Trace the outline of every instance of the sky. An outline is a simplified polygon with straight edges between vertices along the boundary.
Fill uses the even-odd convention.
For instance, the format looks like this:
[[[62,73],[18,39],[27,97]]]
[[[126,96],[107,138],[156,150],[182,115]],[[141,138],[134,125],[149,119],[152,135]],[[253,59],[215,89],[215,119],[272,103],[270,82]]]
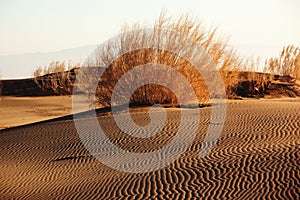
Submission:
[[[256,55],[255,48],[262,47],[256,51],[263,53],[267,48],[270,53],[281,51],[277,48],[290,44],[300,46],[300,27],[299,23],[300,15],[300,0],[253,0],[249,1],[235,0],[155,0],[148,1],[136,0],[59,0],[0,0],[0,56],[34,53],[41,53],[54,52],[89,45],[97,45],[114,36],[119,33],[121,26],[125,23],[131,24],[135,22],[139,22],[151,24],[159,15],[162,9],[167,10],[167,15],[176,17],[185,13],[190,13],[208,26],[218,26],[220,31],[224,34],[230,36],[230,44],[241,49],[242,54],[247,56]],[[13,70],[8,66],[4,66],[0,61],[0,74],[7,70]]]

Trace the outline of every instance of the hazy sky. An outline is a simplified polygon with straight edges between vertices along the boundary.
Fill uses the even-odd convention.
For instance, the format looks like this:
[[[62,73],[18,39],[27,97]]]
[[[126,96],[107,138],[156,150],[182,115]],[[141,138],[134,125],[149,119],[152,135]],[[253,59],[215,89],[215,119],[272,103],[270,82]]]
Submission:
[[[221,33],[231,36],[230,43],[236,47],[241,56],[248,57],[260,56],[262,61],[272,56],[277,56],[282,47],[289,44],[300,46],[300,0],[294,0],[185,0],[109,0],[103,1],[97,0],[0,0],[0,78],[21,78],[30,77],[37,66],[44,66],[55,60],[66,60],[71,59],[76,61],[84,59],[97,45],[119,33],[121,26],[125,23],[144,22],[151,24],[159,15],[162,9],[166,10],[168,15],[176,18],[182,14],[190,13],[208,26],[218,26]],[[59,51],[65,49],[70,49],[80,47],[73,50]]]
[[[237,0],[155,0],[148,1],[136,0],[109,0],[105,1],[97,0],[42,0],[0,0],[0,55],[18,54],[22,53],[55,51],[63,49],[76,47],[89,44],[98,44],[118,33],[121,25],[125,22],[146,21],[151,22],[159,15],[161,8],[165,8],[170,16],[177,16],[181,13],[189,12],[196,16],[207,25],[217,25],[223,33],[230,35],[232,44],[269,45],[281,46],[290,44],[300,45],[300,0],[251,0],[247,1]]]

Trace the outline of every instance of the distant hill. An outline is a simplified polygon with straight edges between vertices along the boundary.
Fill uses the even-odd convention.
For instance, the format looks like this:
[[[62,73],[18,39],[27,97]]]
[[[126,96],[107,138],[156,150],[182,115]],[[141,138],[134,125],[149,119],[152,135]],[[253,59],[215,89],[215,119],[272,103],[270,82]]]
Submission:
[[[19,79],[30,78],[35,69],[39,66],[44,66],[48,65],[52,61],[66,61],[70,60],[74,62],[83,62],[86,58],[96,47],[96,45],[87,45],[76,48],[61,50],[56,52],[40,53],[33,53],[14,55],[10,55],[0,56],[0,79]]]

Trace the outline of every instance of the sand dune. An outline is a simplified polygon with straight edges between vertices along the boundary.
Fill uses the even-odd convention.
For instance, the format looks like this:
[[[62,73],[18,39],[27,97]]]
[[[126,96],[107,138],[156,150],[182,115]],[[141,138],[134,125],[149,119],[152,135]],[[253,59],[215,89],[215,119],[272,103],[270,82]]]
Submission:
[[[300,180],[299,167],[300,137],[300,99],[288,99],[268,100],[255,100],[229,101],[227,108],[227,117],[222,134],[217,144],[210,153],[200,160],[198,154],[204,135],[209,124],[210,107],[202,108],[200,120],[201,127],[192,146],[175,162],[161,170],[145,173],[135,174],[118,171],[110,168],[95,159],[84,147],[77,134],[73,120],[62,120],[36,124],[29,126],[0,131],[0,199],[20,198],[29,199],[69,198],[76,199],[187,199],[191,198],[200,199],[299,199]],[[146,152],[163,146],[174,137],[178,123],[179,110],[174,109],[167,109],[168,121],[164,130],[166,134],[159,134],[151,139],[140,140],[119,133],[112,116],[108,114],[102,114],[97,117],[101,125],[105,125],[108,137],[116,144],[131,151]],[[146,124],[148,119],[144,109],[133,113],[133,118],[140,124]],[[83,119],[88,125],[91,118],[87,116]],[[179,144],[177,148],[183,148]]]

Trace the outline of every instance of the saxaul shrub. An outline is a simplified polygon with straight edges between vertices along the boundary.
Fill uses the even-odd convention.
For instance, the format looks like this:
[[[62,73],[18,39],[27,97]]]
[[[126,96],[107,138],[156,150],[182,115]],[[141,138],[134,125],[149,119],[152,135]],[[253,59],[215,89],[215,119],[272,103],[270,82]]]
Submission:
[[[205,103],[211,98],[210,94],[217,98],[219,91],[209,91],[203,77],[190,62],[192,60],[197,60],[199,66],[207,67],[211,67],[210,71],[219,71],[222,75],[225,87],[229,88],[234,86],[235,74],[228,75],[226,72],[244,68],[244,61],[238,57],[235,50],[229,47],[228,43],[228,39],[219,33],[217,28],[208,28],[198,21],[198,20],[187,15],[183,15],[176,20],[166,16],[163,11],[152,27],[153,31],[149,33],[146,28],[150,26],[138,24],[138,23],[131,26],[124,26],[121,31],[120,38],[113,40],[98,47],[94,55],[94,57],[85,64],[93,71],[92,67],[97,67],[104,71],[101,77],[97,80],[99,83],[96,89],[95,101],[104,106],[112,106],[110,101],[116,85],[122,76],[135,67],[150,63],[162,64],[175,70],[186,78],[195,92],[199,102],[189,102],[190,97],[183,85],[176,77],[170,77],[172,74],[161,74],[157,73],[155,67],[149,67],[146,72],[127,77],[123,84],[124,94],[127,87],[132,87],[132,82],[139,77],[152,73],[159,79],[166,80],[171,80],[171,84],[178,88],[181,94],[185,96],[184,103]],[[136,89],[137,90],[131,95],[130,104],[143,104],[148,105],[168,103],[174,105],[178,105],[178,100],[175,95],[170,89],[158,84],[146,84]],[[203,49],[198,49],[186,41],[193,41],[194,44],[200,44]],[[82,79],[87,80],[95,78],[87,73]],[[89,84],[85,85],[81,86],[82,91],[89,91]],[[126,100],[121,98],[122,94],[120,94],[118,105],[124,104]],[[164,49],[176,49],[176,53]],[[141,49],[137,47],[150,47]],[[209,56],[204,56],[203,51]],[[211,81],[214,81],[213,76]]]

